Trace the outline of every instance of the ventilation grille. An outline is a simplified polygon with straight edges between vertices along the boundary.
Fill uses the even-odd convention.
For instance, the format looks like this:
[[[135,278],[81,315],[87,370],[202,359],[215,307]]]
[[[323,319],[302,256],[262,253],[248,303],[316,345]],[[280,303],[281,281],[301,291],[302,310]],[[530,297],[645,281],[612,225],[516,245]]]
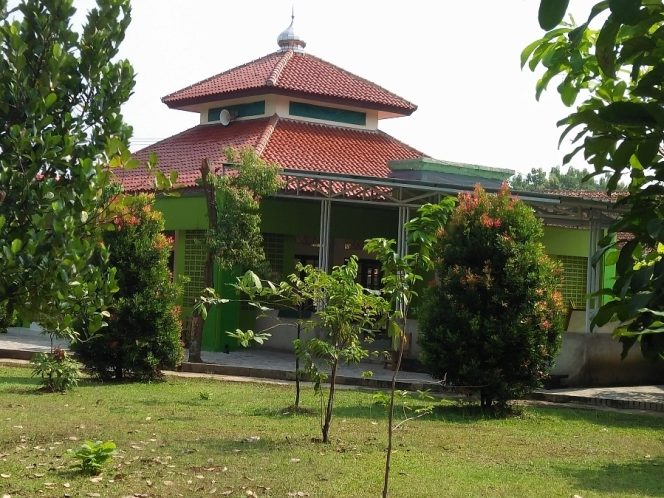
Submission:
[[[196,299],[200,296],[204,287],[204,268],[206,259],[205,240],[205,230],[185,231],[185,239],[184,250],[185,256],[184,271],[185,275],[189,278],[189,282],[185,284],[184,289],[183,303],[185,307],[192,307],[195,303]]]
[[[573,308],[585,309],[586,305],[587,281],[587,265],[588,261],[586,257],[554,255],[553,258],[561,263],[563,267],[563,281],[561,290],[563,297],[565,303],[572,303]]]
[[[263,244],[265,256],[270,268],[270,278],[273,280],[280,280],[283,278],[284,268],[284,247],[285,237],[283,234],[263,233]]]

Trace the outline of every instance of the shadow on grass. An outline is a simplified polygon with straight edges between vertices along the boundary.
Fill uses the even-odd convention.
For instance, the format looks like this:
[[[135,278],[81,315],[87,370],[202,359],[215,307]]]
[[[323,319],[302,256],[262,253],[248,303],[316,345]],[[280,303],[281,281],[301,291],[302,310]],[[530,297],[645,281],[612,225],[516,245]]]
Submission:
[[[296,408],[292,406],[281,408],[257,408],[251,411],[249,415],[278,418],[288,418],[300,416],[309,417],[316,416],[320,413],[316,407],[309,407],[301,406]]]
[[[577,422],[584,422],[605,427],[628,429],[657,428],[664,429],[664,417],[657,413],[638,414],[609,410],[598,409],[591,406],[582,408],[568,407],[553,407],[547,406],[535,408],[540,413],[554,417],[562,421]]]
[[[664,465],[664,457],[645,458],[641,460],[621,463],[609,463],[596,468],[591,468],[576,466],[555,467],[560,474],[574,479],[576,486],[581,489],[590,490],[600,494],[617,493],[632,494],[642,496],[662,496],[663,489],[662,480],[662,472]]]
[[[37,378],[29,376],[22,377],[24,376],[18,377],[0,377],[0,388],[4,385],[27,385],[38,386],[39,382]]]

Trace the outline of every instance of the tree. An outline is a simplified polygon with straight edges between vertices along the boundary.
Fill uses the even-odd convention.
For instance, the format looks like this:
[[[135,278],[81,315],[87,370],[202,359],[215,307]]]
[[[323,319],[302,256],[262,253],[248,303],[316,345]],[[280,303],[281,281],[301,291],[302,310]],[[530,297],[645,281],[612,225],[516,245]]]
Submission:
[[[247,295],[254,298],[252,302],[256,307],[267,310],[262,304],[265,300],[279,302],[285,298],[294,300],[289,303],[315,303],[316,308],[312,316],[302,320],[299,326],[309,331],[318,330],[321,336],[304,340],[299,338],[294,341],[295,356],[304,360],[306,373],[314,383],[315,393],[320,396],[320,414],[322,442],[328,443],[333,411],[338,369],[341,363],[358,363],[369,354],[362,344],[362,340],[372,340],[376,323],[386,314],[388,303],[380,296],[365,289],[357,281],[358,265],[356,256],[351,256],[346,264],[334,267],[330,273],[310,265],[297,264],[295,272],[279,284],[260,279],[254,272],[248,271],[239,281],[237,288]],[[206,294],[202,296],[196,306],[198,313],[205,317],[209,307],[227,303],[228,299],[220,298],[213,289],[206,289]],[[267,331],[237,331],[228,333],[238,339],[245,348],[252,342],[262,343],[271,336]],[[328,395],[324,395],[321,384],[329,381]]]
[[[88,316],[89,333],[103,326],[102,310],[108,303],[108,297],[116,288],[113,271],[104,269],[109,253],[98,245],[104,210],[115,193],[109,186],[110,174],[107,166],[121,166],[130,160],[126,147],[132,129],[123,122],[120,107],[130,96],[134,83],[134,71],[126,60],[114,60],[130,20],[129,0],[99,0],[96,8],[90,11],[80,34],[72,28],[71,21],[75,11],[72,0],[25,0],[7,13],[7,0],[0,0],[0,12],[6,13],[0,26],[0,306],[18,312],[22,318],[36,320],[56,334],[74,336],[73,322],[78,316]],[[95,253],[101,256],[101,267],[89,262]]]
[[[238,278],[238,282],[234,287],[240,294],[248,299],[248,303],[262,313],[275,310],[288,310],[295,315],[296,319],[295,323],[279,321],[279,326],[294,326],[296,330],[296,341],[302,341],[302,331],[312,313],[312,302],[302,279],[298,273],[294,273],[288,276],[285,281],[275,284],[267,280],[262,280],[252,271],[247,271],[243,276]],[[243,347],[248,347],[251,342],[262,342],[261,338],[267,339],[270,335],[268,330],[259,331],[259,335],[251,331],[238,331],[227,333],[232,337],[238,339]],[[293,409],[296,413],[300,408],[301,378],[300,359],[299,355],[295,354],[294,372],[295,376],[295,395]],[[201,299],[207,305],[220,302],[219,298],[214,295],[205,296]],[[210,301],[210,297],[217,298]]]
[[[521,57],[522,65],[528,64],[531,70],[541,67],[545,70],[537,84],[537,96],[555,79],[560,81],[557,88],[563,102],[575,110],[557,124],[564,127],[561,141],[573,131],[574,150],[565,156],[564,164],[580,151],[594,168],[594,175],[610,174],[606,192],[612,193],[623,176],[630,176],[626,194],[617,204],[622,209],[619,219],[610,228],[593,262],[597,262],[612,246],[620,249],[616,262],[616,278],[613,286],[601,291],[610,298],[593,318],[593,325],[602,325],[617,318],[621,323],[614,333],[623,343],[623,357],[637,341],[646,357],[664,359],[664,278],[664,244],[664,157],[662,145],[664,137],[664,50],[662,42],[664,3],[657,0],[611,0],[596,3],[584,24],[563,23],[568,1],[541,0],[539,23],[548,33],[524,49]],[[617,240],[617,232],[631,233],[631,240],[621,246]]]
[[[229,148],[226,152],[228,163],[234,167],[227,172],[223,167],[219,176],[210,169],[208,161],[204,160],[201,169],[201,181],[205,191],[209,227],[206,239],[207,256],[204,268],[204,288],[212,288],[214,264],[227,271],[235,270],[256,269],[264,266],[265,260],[263,249],[263,241],[260,229],[260,201],[262,197],[274,194],[280,186],[279,173],[280,168],[261,159],[253,149],[247,148],[237,152]],[[201,362],[201,344],[204,319],[196,312],[189,350],[189,362]]]
[[[510,179],[510,184],[513,189],[520,190],[534,190],[538,191],[547,190],[576,190],[599,191],[605,190],[609,179],[605,175],[598,178],[588,178],[590,173],[586,168],[580,169],[571,166],[564,172],[557,166],[552,168],[548,174],[541,168],[532,168],[530,172],[525,175],[519,173]],[[619,185],[620,189],[624,189],[624,185]]]
[[[397,351],[396,362],[391,382],[388,412],[388,432],[384,478],[382,496],[386,498],[388,493],[392,448],[395,392],[397,379],[403,356],[410,306],[417,295],[416,286],[423,280],[423,273],[433,269],[431,254],[438,232],[442,230],[454,206],[454,199],[449,196],[436,205],[426,204],[418,210],[418,216],[405,225],[406,236],[409,253],[401,256],[395,248],[396,242],[392,239],[378,238],[370,239],[365,242],[365,251],[375,256],[381,264],[382,282],[381,295],[387,300],[386,315],[388,335],[392,338],[393,348]]]
[[[107,327],[90,336],[83,335],[72,346],[89,371],[101,379],[127,379],[151,380],[160,377],[162,369],[176,367],[182,360],[180,309],[176,304],[181,290],[173,281],[168,265],[172,242],[163,235],[164,224],[162,215],[153,208],[153,196],[143,195],[125,196],[116,201],[113,208],[115,230],[106,232],[104,240],[110,249],[110,265],[117,269],[117,277],[120,290],[114,295]]]
[[[313,381],[315,391],[320,397],[322,443],[329,443],[329,434],[333,413],[337,374],[341,363],[358,363],[368,356],[368,351],[362,345],[362,338],[372,338],[375,325],[386,310],[386,301],[379,296],[366,290],[357,281],[358,265],[356,256],[352,256],[345,265],[337,266],[329,273],[309,265],[305,266],[298,264],[296,270],[302,273],[300,290],[317,305],[317,310],[307,324],[308,329],[318,328],[322,333],[321,337],[314,337],[306,341],[300,340],[295,342],[296,353],[305,360],[305,370]],[[322,392],[321,385],[324,381],[330,383],[327,395]],[[321,363],[326,366],[325,371],[319,367]]]
[[[489,195],[478,186],[472,194],[460,194],[459,204],[440,238],[436,254],[438,282],[429,292],[421,310],[420,337],[424,362],[435,376],[455,385],[472,387],[480,391],[482,408],[502,412],[507,408],[507,402],[537,386],[545,378],[558,350],[562,328],[562,298],[557,289],[559,282],[557,267],[546,255],[540,240],[543,233],[542,224],[527,205],[512,198],[505,186],[497,195]]]

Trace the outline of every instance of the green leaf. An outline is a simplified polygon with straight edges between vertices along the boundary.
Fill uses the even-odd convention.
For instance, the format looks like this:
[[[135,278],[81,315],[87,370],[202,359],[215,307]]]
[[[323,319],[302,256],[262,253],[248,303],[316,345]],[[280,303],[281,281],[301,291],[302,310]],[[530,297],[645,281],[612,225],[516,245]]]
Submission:
[[[639,21],[640,16],[639,16],[641,5],[641,0],[608,0],[610,10],[618,21],[624,24],[633,25]]]
[[[570,0],[540,0],[540,3],[538,15],[538,20],[541,28],[547,31],[553,29],[561,22],[565,15]]]
[[[80,219],[82,223],[86,223],[88,220],[89,216],[87,211],[81,211],[80,215]]]
[[[0,231],[3,228],[6,222],[6,219],[4,215],[0,215]]]
[[[58,96],[54,93],[50,93],[45,99],[44,101],[44,105],[46,109],[50,108],[56,101]]]
[[[616,38],[621,24],[617,22],[610,16],[600,31],[596,44],[596,57],[599,65],[604,74],[611,78],[615,78],[616,72],[615,63],[616,65]]]
[[[17,254],[21,249],[23,246],[23,242],[19,239],[14,239],[11,244],[11,251],[13,254]]]
[[[605,107],[601,108],[598,113],[600,118],[609,123],[614,124],[633,127],[651,126],[655,126],[657,123],[646,104],[634,102],[614,102]]]

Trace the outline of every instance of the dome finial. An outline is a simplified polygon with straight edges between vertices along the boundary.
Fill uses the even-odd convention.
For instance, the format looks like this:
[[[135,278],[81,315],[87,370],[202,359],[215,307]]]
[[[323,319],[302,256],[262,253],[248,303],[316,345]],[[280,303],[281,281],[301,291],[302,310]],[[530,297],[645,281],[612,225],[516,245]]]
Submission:
[[[277,42],[280,48],[280,51],[286,51],[291,50],[299,52],[303,51],[307,43],[297,35],[294,30],[294,7],[292,5],[291,22],[287,29],[282,32],[278,37]]]

